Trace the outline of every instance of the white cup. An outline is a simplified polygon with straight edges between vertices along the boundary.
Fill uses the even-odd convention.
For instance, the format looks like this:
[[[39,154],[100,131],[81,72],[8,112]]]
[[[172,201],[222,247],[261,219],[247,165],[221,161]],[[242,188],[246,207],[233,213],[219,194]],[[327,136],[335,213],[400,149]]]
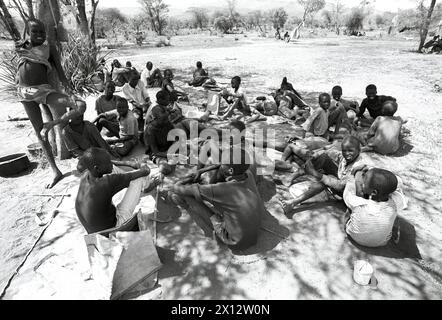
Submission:
[[[353,275],[354,281],[360,285],[364,286],[369,285],[371,277],[372,277],[374,270],[370,263],[364,260],[356,260],[354,264],[354,271]]]

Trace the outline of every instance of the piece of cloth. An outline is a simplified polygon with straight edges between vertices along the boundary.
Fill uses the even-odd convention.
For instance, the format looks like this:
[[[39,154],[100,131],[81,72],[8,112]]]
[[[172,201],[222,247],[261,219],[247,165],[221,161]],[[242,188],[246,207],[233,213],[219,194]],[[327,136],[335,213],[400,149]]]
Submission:
[[[265,210],[264,204],[257,189],[256,183],[252,173],[249,170],[246,172],[247,178],[241,181],[233,180],[214,184],[204,185],[195,184],[197,200],[201,202],[206,201],[212,206],[212,210],[217,217],[217,229],[215,229],[219,238],[228,245],[240,250],[248,248],[256,243],[261,220]]]
[[[138,81],[138,82],[134,89],[129,83],[125,84],[122,89],[123,93],[128,101],[128,102],[132,102],[133,101],[140,105],[141,105],[145,104],[147,99],[149,99],[150,101],[149,95],[147,89],[143,83],[144,82]]]
[[[400,147],[400,143],[399,138],[401,130],[402,124],[402,120],[397,117],[387,117],[381,116],[376,118],[376,119],[370,128],[368,134],[375,136],[368,140],[368,145],[374,148],[375,151],[379,153],[384,155],[393,154],[398,151]]]
[[[346,226],[346,231],[349,236],[360,245],[368,247],[378,247],[385,246],[391,238],[393,226],[398,213],[406,207],[406,200],[400,189],[391,194],[387,202],[378,202],[371,200],[365,199],[356,195],[355,179],[350,179],[346,185],[343,198],[347,206],[352,212],[350,218]]]
[[[110,100],[107,100],[105,95],[102,95],[96,100],[95,105],[95,109],[97,113],[97,115],[108,112],[114,110],[116,110],[116,104],[118,97],[114,95]]]
[[[371,100],[367,98],[364,99],[361,104],[359,114],[358,112],[358,117],[362,117],[364,114],[367,109],[369,113],[371,118],[375,119],[379,116],[383,116],[382,111],[383,104],[387,101],[396,101],[395,97],[380,95],[375,97],[375,98]]]
[[[329,115],[327,111],[326,111],[320,107],[313,109],[313,112],[302,126],[303,129],[308,132],[314,134],[312,135],[323,137],[327,136],[329,126],[328,119]]]
[[[48,84],[42,84],[35,86],[18,86],[18,94],[20,102],[35,102],[39,104],[47,104],[47,98],[50,94],[59,92],[50,85]]]
[[[19,58],[18,63],[18,69],[24,62],[29,62],[46,65],[47,69],[49,73],[52,68],[50,62],[49,64],[50,50],[49,46],[46,42],[41,45],[34,47],[22,47],[17,49],[16,51]]]
[[[88,121],[83,121],[83,132],[79,133],[73,130],[69,124],[64,128],[62,132],[64,141],[68,150],[75,156],[79,156],[78,150],[85,151],[92,147],[96,147],[101,148],[105,147],[105,150],[111,150],[100,134],[96,126]]]

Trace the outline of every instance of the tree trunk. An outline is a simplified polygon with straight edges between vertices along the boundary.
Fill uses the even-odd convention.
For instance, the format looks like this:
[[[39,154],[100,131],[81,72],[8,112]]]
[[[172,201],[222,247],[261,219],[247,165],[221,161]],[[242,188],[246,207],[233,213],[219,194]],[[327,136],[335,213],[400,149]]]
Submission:
[[[429,27],[431,22],[431,18],[433,13],[436,2],[436,0],[432,0],[430,5],[426,19],[423,22],[420,33],[420,42],[418,50],[418,52],[422,52],[423,46],[424,48],[425,43],[428,33]]]
[[[92,45],[95,46],[96,40],[95,21],[96,9],[98,5],[99,1],[100,0],[92,0],[91,4],[92,6],[90,22],[90,37]]]
[[[76,0],[76,2],[78,17],[79,25],[81,33],[89,38],[90,40],[89,27],[86,13],[86,9],[85,0]]]
[[[47,32],[47,40],[50,47],[58,49],[56,50],[51,50],[58,54],[58,58],[61,62],[60,50],[61,46],[59,37],[60,33],[58,29],[60,25],[60,10],[58,0],[40,0],[37,2],[38,6],[37,17],[45,24]],[[56,150],[57,157],[61,160],[69,158],[69,153],[64,143],[62,142],[60,126],[56,126],[54,129],[56,137],[56,146],[51,147]],[[60,89],[60,81],[54,69],[53,71],[55,83],[50,82],[56,89]],[[58,114],[49,106],[52,113],[52,117],[55,119],[61,118],[62,114]]]
[[[14,41],[17,41],[21,39],[21,36],[19,31],[13,19],[8,10],[6,5],[3,0],[0,0],[0,17],[4,23],[7,30],[11,36]]]

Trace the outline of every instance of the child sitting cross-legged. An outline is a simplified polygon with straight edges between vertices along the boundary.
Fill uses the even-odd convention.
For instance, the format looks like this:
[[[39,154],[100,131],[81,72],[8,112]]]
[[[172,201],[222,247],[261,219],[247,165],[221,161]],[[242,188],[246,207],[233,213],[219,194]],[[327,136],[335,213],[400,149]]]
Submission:
[[[368,145],[362,148],[363,153],[364,152],[374,151],[383,155],[394,154],[399,150],[400,146],[399,136],[400,136],[402,125],[404,122],[402,118],[394,116],[398,108],[396,101],[387,101],[383,104],[382,111],[383,116],[378,116],[375,120],[367,133]]]
[[[394,233],[399,230],[395,225],[398,212],[406,208],[407,204],[406,199],[398,187],[398,178],[392,173],[386,170],[375,168],[370,169],[366,166],[355,167],[353,171],[355,178],[349,180],[344,191],[343,198],[347,206],[351,211],[351,215],[345,227],[346,232],[350,238],[360,245],[368,247],[378,247],[385,246],[389,241]]]
[[[363,160],[360,154],[361,150],[360,141],[351,135],[344,138],[341,146],[342,152],[337,155],[336,159],[331,159],[332,152],[319,154],[306,162],[304,170],[299,170],[293,180],[305,174],[315,177],[316,181],[311,188],[293,200],[287,201],[280,199],[285,214],[288,215],[294,210],[296,206],[309,199],[317,195],[326,189],[333,194],[341,196],[354,166],[362,164]]]

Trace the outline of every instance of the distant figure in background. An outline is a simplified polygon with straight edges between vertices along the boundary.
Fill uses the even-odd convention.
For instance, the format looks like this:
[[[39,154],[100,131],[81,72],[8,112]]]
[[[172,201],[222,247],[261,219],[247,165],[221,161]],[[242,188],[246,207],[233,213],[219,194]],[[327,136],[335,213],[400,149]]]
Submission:
[[[396,101],[395,97],[380,95],[377,94],[377,88],[374,84],[370,84],[366,89],[367,98],[362,101],[359,112],[357,115],[360,120],[367,120],[365,121],[361,121],[361,125],[366,125],[370,126],[377,117],[383,115],[382,110],[383,104],[387,101]],[[367,109],[369,114],[372,119],[365,118],[364,114]]]
[[[131,103],[133,107],[133,112],[138,121],[138,130],[141,135],[144,130],[144,117],[148,110],[151,105],[151,101],[146,87],[144,85],[140,80],[140,75],[133,73],[128,83],[123,86],[122,91],[129,103]]]
[[[121,64],[116,58],[112,63],[111,66],[111,77],[116,86],[122,86],[129,81],[129,76],[132,71],[130,68],[124,67]]]
[[[403,120],[399,117],[394,117],[398,107],[397,103],[394,101],[388,101],[384,103],[382,111],[383,115],[376,118],[369,130],[367,134],[368,146],[362,148],[363,152],[374,151],[383,155],[394,154],[399,150],[400,146],[399,138],[403,122]]]
[[[131,62],[129,61],[127,61],[126,64],[126,68],[131,69],[129,70],[134,71],[138,73],[138,72],[135,67],[133,67]]]
[[[174,75],[171,69],[166,69],[164,72],[164,78],[162,84],[162,90],[166,91],[170,94],[172,94],[171,97],[177,97],[177,99],[188,99],[188,97],[186,93],[182,91],[178,90],[176,90],[174,85],[172,81],[174,79]],[[175,101],[172,102],[176,102],[176,99]]]
[[[118,139],[109,141],[109,144],[115,144],[114,149],[120,156],[124,156],[128,155],[138,142],[138,123],[132,111],[129,110],[128,103],[126,99],[119,97],[117,101],[117,109],[99,115],[94,121],[99,131],[101,131],[102,127],[105,127]],[[118,127],[116,127],[114,123],[106,120],[110,116],[116,116],[118,120]]]
[[[208,81],[209,77],[208,73],[204,68],[203,70],[202,64],[199,60],[196,64],[197,69],[193,72],[193,80],[188,83],[190,86],[199,87],[197,86],[202,86],[207,79]]]
[[[156,68],[157,69],[153,69],[153,64],[149,60],[146,64],[146,68],[142,71],[141,76],[141,80],[144,84],[146,88],[161,87],[163,79],[160,69]]]
[[[332,97],[330,111],[332,111],[342,105],[345,109],[349,118],[354,119],[359,112],[359,105],[357,101],[352,101],[342,98],[343,92],[342,87],[340,86],[336,86],[332,88]]]

